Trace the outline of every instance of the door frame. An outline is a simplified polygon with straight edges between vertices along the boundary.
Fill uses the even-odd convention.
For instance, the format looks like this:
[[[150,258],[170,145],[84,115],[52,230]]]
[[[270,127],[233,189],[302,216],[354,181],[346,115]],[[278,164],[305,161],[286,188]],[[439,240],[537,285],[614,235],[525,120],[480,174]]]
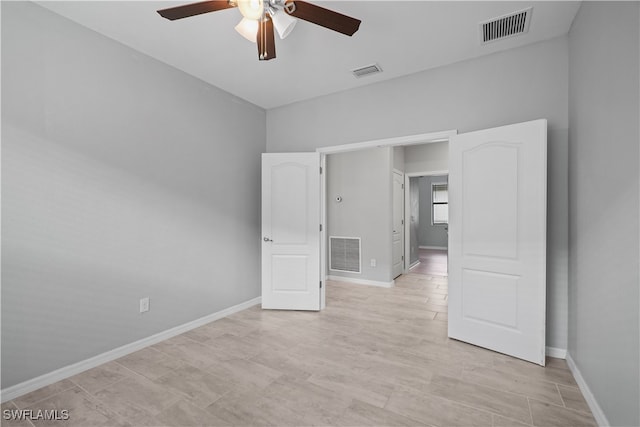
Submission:
[[[401,191],[403,199],[402,206],[402,214],[401,218],[402,222],[401,232],[402,246],[402,251],[401,255],[402,259],[401,271],[400,275],[406,274],[406,261],[407,256],[406,249],[407,248],[406,241],[407,236],[406,233],[406,220],[407,214],[406,209],[407,205],[406,200],[407,195],[406,184],[406,176],[405,172],[395,168],[392,168],[392,229],[393,231],[393,221],[394,217],[393,210],[395,207],[395,199],[394,201],[395,192],[393,187],[395,179],[394,174],[401,175],[402,190]],[[392,249],[392,277],[395,273],[393,271],[393,236],[391,245]],[[394,276],[391,280],[395,280]]]
[[[411,261],[406,255],[408,252],[410,255],[410,208],[411,210],[410,201],[410,178],[428,176],[440,176],[449,174],[448,169],[447,170],[420,172],[405,173],[405,214],[404,219],[405,225],[404,229],[405,237],[405,257],[404,274],[408,273],[411,266]]]
[[[327,215],[326,168],[326,155],[354,151],[371,148],[376,148],[400,146],[416,145],[439,142],[448,141],[451,136],[459,134],[456,129],[442,131],[380,139],[340,145],[323,147],[316,148],[316,152],[320,153],[320,162],[322,170],[320,185],[321,185],[320,192],[321,197],[320,204],[320,215],[322,227],[320,238],[320,275],[323,285],[320,291],[320,310],[324,309],[326,305],[326,280],[327,272],[326,268],[327,264]],[[405,211],[405,251],[406,249],[406,209]],[[407,184],[405,185],[405,197],[406,193]],[[405,268],[407,259],[405,255]]]

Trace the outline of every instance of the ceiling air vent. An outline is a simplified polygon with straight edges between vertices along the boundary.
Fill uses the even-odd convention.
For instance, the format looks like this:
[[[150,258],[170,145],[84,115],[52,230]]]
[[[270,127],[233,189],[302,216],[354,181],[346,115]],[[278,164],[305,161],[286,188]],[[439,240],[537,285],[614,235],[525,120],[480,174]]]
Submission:
[[[531,18],[532,8],[531,7],[505,15],[480,23],[480,35],[482,44],[514,36],[525,33],[528,31]]]
[[[382,72],[382,70],[378,64],[372,64],[367,66],[359,68],[352,70],[353,75],[358,78],[365,76],[371,75],[377,73]]]

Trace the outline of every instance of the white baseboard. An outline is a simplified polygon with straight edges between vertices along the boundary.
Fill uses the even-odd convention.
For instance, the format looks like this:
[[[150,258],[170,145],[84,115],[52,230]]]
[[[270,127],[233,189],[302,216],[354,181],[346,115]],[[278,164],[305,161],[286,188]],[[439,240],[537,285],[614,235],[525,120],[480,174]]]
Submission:
[[[4,403],[28,393],[106,363],[167,339],[181,334],[188,331],[261,303],[261,296],[253,299],[172,328],[98,355],[42,375],[7,388],[0,391],[0,401]]]
[[[339,276],[328,275],[325,280],[345,282],[363,285],[376,286],[380,287],[389,288],[393,287],[395,282],[393,280],[389,282],[374,281],[370,280],[356,278],[352,278]]]
[[[420,264],[420,261],[418,260],[416,261],[409,266],[409,269],[411,269]]]
[[[569,352],[567,352],[566,357],[567,364],[573,375],[596,421],[599,426],[610,426],[610,424],[590,389],[572,358]]]
[[[448,247],[440,246],[419,246],[419,249],[429,249],[444,250],[448,250]]]
[[[567,350],[566,349],[551,347],[546,346],[546,355],[550,357],[562,359],[566,359],[567,354]]]

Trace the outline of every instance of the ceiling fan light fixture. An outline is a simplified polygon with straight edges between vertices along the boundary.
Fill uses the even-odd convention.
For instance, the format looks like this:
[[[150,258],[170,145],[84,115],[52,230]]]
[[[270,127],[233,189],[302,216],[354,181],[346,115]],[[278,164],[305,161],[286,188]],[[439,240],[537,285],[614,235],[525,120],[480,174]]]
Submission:
[[[275,28],[278,34],[281,39],[285,39],[291,32],[295,26],[297,22],[297,20],[286,13],[282,10],[276,10],[270,9],[270,14]]]
[[[206,0],[193,3],[163,9],[156,11],[163,17],[171,21],[216,11],[238,7],[243,17],[242,21],[235,27],[236,31],[248,40],[255,43],[258,48],[258,56],[260,61],[268,61],[276,58],[275,34],[276,30],[282,39],[288,36],[298,21],[292,18],[301,19],[351,37],[359,28],[361,21],[323,7],[314,5],[303,0]]]
[[[246,39],[253,43],[257,43],[257,35],[259,23],[258,20],[254,20],[243,17],[239,24],[235,25],[235,30]]]
[[[237,0],[237,5],[240,11],[244,18],[252,20],[257,20],[262,18],[264,13],[264,5],[263,0]]]

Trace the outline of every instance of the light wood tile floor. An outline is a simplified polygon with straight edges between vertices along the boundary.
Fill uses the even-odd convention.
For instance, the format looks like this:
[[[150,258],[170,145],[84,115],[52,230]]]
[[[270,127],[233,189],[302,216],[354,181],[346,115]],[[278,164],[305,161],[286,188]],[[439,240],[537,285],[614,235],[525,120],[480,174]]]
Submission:
[[[322,312],[263,311],[256,307],[235,314],[3,404],[1,409],[67,409],[70,414],[70,420],[47,423],[43,421],[2,422],[3,426],[57,425],[62,426],[305,426],[309,425],[336,426],[523,426],[594,426],[595,422],[565,362],[552,358],[544,368],[447,338],[447,281],[444,277],[409,274],[396,279],[396,288],[389,289],[334,282],[327,283],[327,308]]]
[[[412,273],[441,276],[448,276],[448,250],[430,249],[419,249],[418,256],[420,262],[410,269]]]

